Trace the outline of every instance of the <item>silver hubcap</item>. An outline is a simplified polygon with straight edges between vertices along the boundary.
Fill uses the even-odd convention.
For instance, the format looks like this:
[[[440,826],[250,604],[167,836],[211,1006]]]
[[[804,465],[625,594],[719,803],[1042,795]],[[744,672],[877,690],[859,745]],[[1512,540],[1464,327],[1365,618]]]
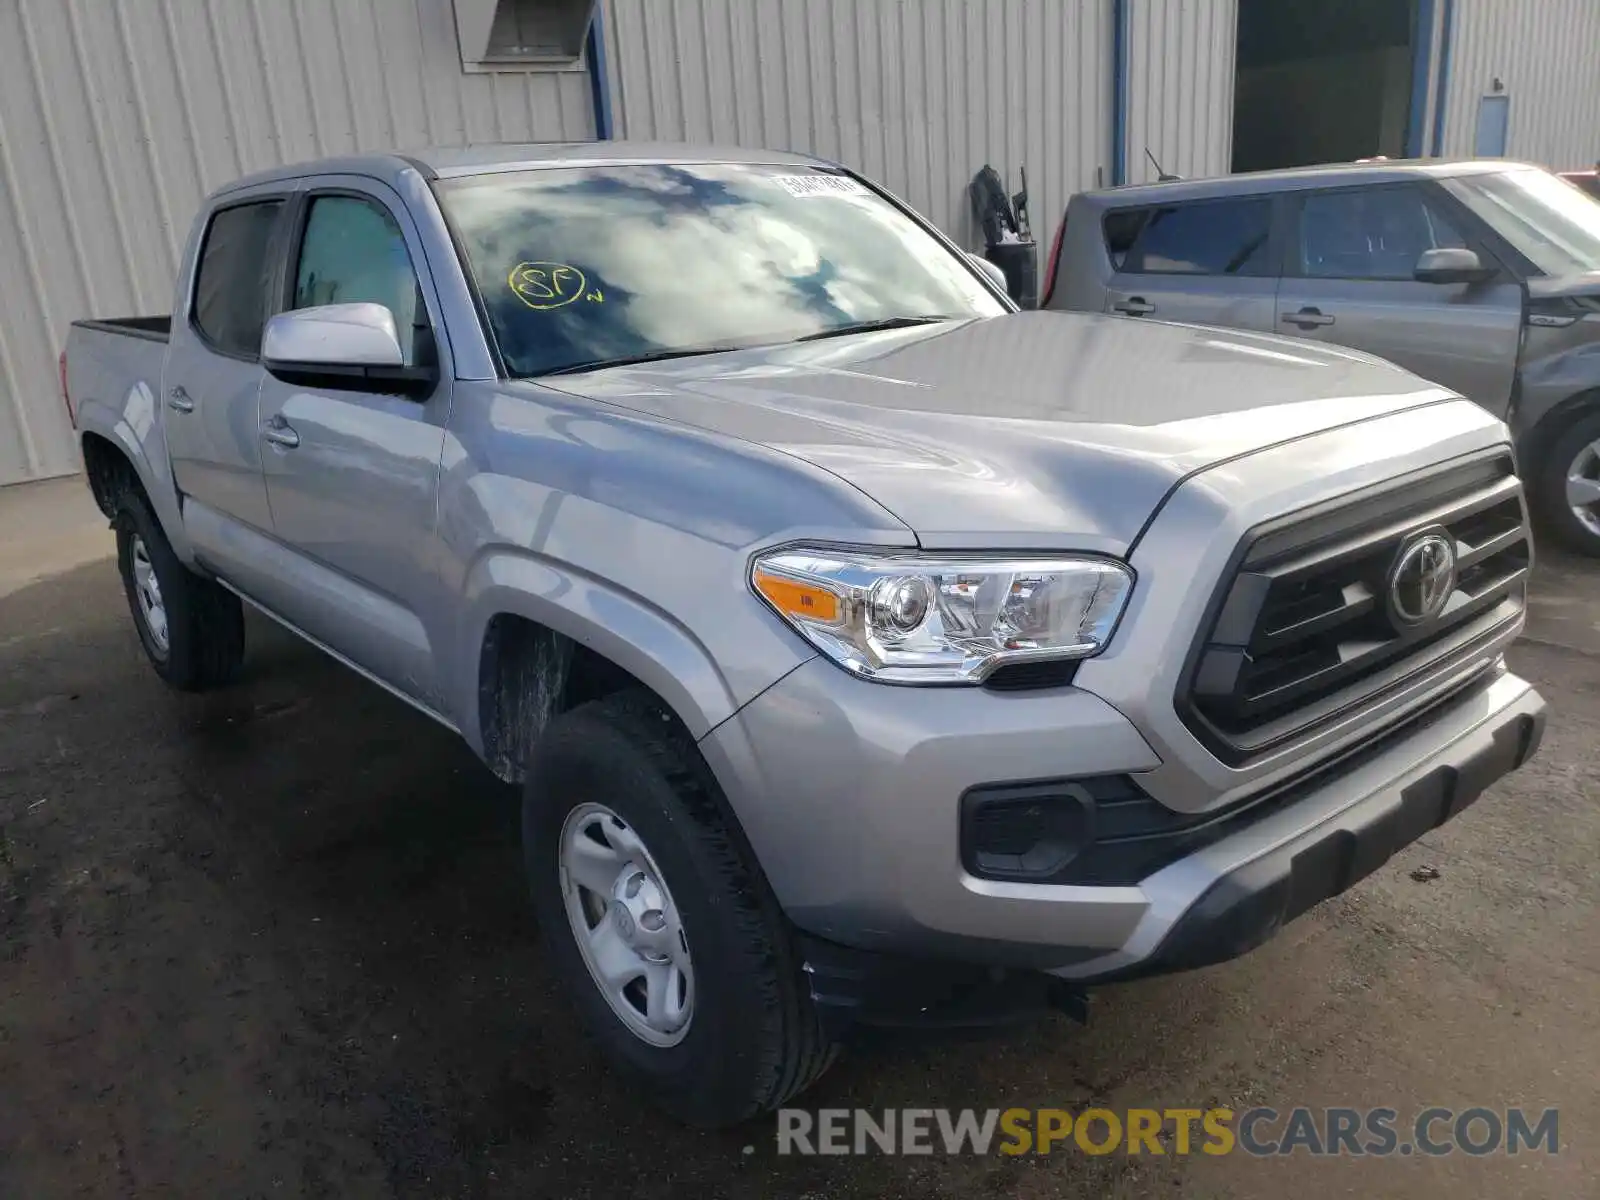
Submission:
[[[136,536],[131,547],[131,559],[137,600],[147,631],[158,649],[164,654],[169,648],[169,630],[166,610],[161,593],[160,585],[143,539]]]
[[[1583,526],[1596,536],[1600,536],[1600,441],[1595,441],[1582,449],[1569,466],[1566,485],[1567,501],[1573,514]]]
[[[559,864],[564,901],[572,932],[593,980],[617,1016],[638,1038],[654,1046],[674,1046],[687,1035],[694,1008],[694,977],[687,941],[676,905],[653,858],[636,832],[608,807],[590,802],[571,811],[561,831]]]

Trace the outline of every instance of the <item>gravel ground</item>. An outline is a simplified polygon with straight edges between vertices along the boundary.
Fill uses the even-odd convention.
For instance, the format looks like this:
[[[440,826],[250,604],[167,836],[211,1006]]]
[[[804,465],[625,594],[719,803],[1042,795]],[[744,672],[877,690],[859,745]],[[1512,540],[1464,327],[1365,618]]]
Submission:
[[[142,661],[111,561],[102,557],[0,595],[0,1196],[509,1196],[755,1197],[1132,1196],[1579,1196],[1600,1194],[1600,921],[1596,921],[1600,720],[1600,570],[1568,561],[1543,568],[1531,632],[1513,655],[1514,667],[1540,683],[1555,712],[1541,757],[1345,896],[1323,905],[1251,957],[1204,972],[1102,991],[1087,1029],[1057,1019],[981,1040],[880,1045],[849,1056],[805,1101],[810,1107],[1343,1105],[1560,1107],[1560,1155],[1339,1160],[1054,1155],[1046,1158],[778,1158],[770,1120],[721,1134],[686,1133],[641,1108],[584,1041],[543,960],[520,882],[514,800],[451,735],[273,628],[254,622],[244,682],[209,698],[168,693]]]

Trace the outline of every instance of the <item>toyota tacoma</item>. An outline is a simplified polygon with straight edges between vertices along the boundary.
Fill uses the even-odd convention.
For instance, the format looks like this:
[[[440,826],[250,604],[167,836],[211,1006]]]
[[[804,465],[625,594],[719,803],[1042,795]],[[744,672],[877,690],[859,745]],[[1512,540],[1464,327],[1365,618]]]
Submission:
[[[1080,1011],[1090,984],[1217,963],[1245,952],[1464,808],[1537,749],[1545,705],[1502,658],[1523,623],[1532,548],[1506,426],[1474,403],[1360,352],[1257,334],[1088,314],[1016,311],[986,267],[870,181],[804,156],[604,143],[344,158],[276,169],[222,188],[197,216],[169,315],[76,323],[61,364],[91,488],[113,525],[133,624],[157,674],[179,689],[223,685],[241,665],[246,602],[463,737],[497,776],[522,784],[526,872],[550,960],[606,1057],[683,1120],[726,1124],[782,1103],[821,1074],[851,1030],[871,1025],[968,1024],[1050,1008]]]

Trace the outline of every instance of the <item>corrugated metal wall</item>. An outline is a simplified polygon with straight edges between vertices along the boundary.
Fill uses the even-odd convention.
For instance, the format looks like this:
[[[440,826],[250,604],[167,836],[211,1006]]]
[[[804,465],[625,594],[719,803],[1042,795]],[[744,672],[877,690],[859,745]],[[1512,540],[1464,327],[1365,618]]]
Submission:
[[[1035,237],[1047,243],[1071,192],[1109,178],[1111,0],[625,0],[608,0],[608,52],[618,137],[706,141],[810,152],[848,165],[886,185],[965,245],[978,246],[965,185],[986,161],[1007,176],[1012,192],[1019,186],[1018,167],[1027,166]]]
[[[1146,154],[1147,147],[1166,171],[1190,178],[1227,174],[1231,167],[1238,0],[1126,0],[1129,74],[1127,92],[1126,167],[1128,183],[1155,181],[1158,173]]]
[[[1443,155],[1470,156],[1474,151],[1479,99],[1491,91],[1494,79],[1500,79],[1509,98],[1508,155],[1558,168],[1591,166],[1600,156],[1600,0],[1455,0],[1454,28],[1448,68]]]
[[[74,316],[164,312],[186,229],[199,199],[222,181],[267,165],[344,151],[432,143],[592,137],[588,80],[582,70],[463,74],[450,0],[0,0],[0,483],[75,470],[76,456],[56,392],[55,355]],[[852,165],[886,184],[967,245],[977,245],[965,185],[986,161],[1018,185],[1018,166],[1029,167],[1035,236],[1047,243],[1070,192],[1111,180],[1112,0],[606,0],[608,58],[618,137],[702,140],[805,150]],[[1471,153],[1478,101],[1498,76],[1511,96],[1510,153],[1555,165],[1581,165],[1600,157],[1600,0],[1456,0],[1441,153]],[[1230,163],[1237,0],[1127,0],[1126,168],[1130,181],[1153,177],[1145,146],[1170,170],[1188,176],[1226,172]]]
[[[449,0],[0,0],[0,483],[76,471],[76,451],[58,395],[55,360],[72,318],[167,312],[176,265],[196,206],[208,191],[243,173],[280,163],[349,151],[454,142],[587,138],[593,127],[587,74],[578,70],[463,75]]]

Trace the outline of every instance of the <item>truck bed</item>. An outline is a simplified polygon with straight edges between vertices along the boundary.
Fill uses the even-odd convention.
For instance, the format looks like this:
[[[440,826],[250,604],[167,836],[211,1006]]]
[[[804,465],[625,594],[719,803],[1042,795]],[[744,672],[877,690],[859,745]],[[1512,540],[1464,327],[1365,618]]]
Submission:
[[[67,391],[80,428],[123,429],[129,437],[139,440],[160,436],[158,428],[161,412],[158,405],[165,362],[170,322],[168,317],[137,317],[110,321],[90,320],[74,321],[69,331],[64,363]],[[124,453],[142,458],[148,450],[143,444],[124,446]]]

